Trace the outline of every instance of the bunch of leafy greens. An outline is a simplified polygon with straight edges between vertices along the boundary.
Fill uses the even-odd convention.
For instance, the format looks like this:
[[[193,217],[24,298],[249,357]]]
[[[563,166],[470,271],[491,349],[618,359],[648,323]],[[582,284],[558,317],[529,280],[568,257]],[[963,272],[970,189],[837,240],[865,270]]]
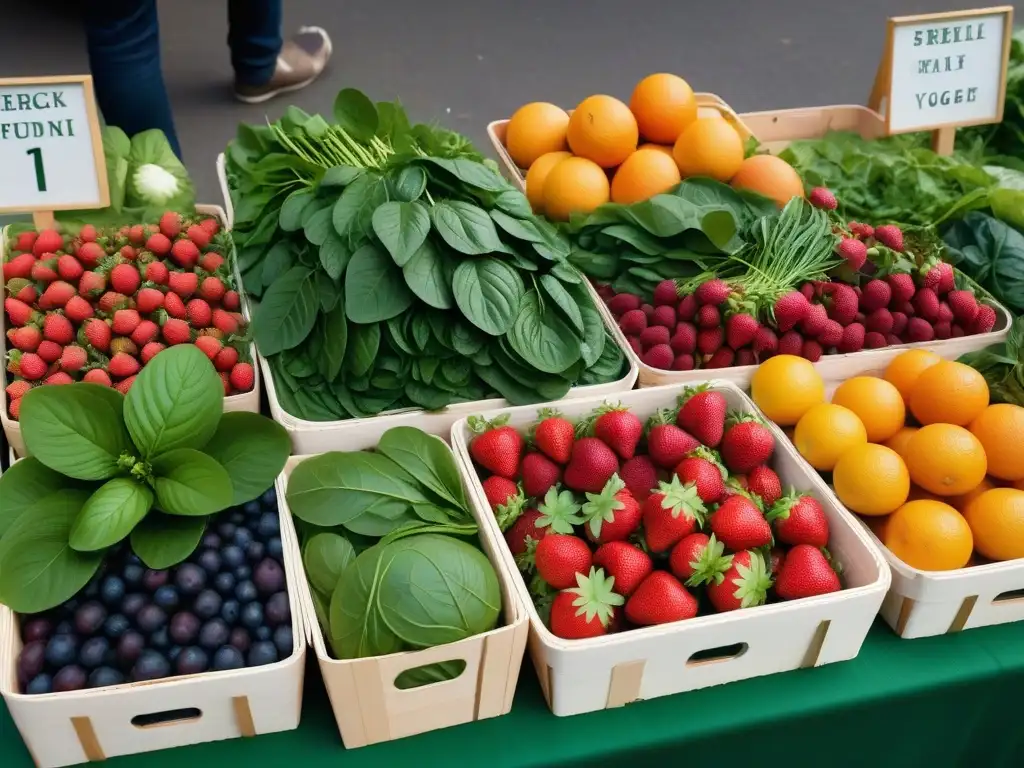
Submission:
[[[984,288],[997,300],[1016,314],[1024,314],[1024,235],[1012,227],[988,215],[978,212],[971,212],[961,221],[955,223],[945,232],[944,239],[947,245],[946,259],[969,276]]]
[[[164,569],[187,558],[195,550],[211,514],[254,498],[271,486],[290,453],[290,441],[283,427],[254,413],[223,413],[223,384],[208,358],[194,345],[179,345],[160,353],[144,368],[125,397],[112,388],[86,383],[32,389],[23,396],[20,420],[29,457],[17,462],[0,479],[0,601],[20,613],[36,613],[64,603],[86,584],[101,565],[106,550],[130,538],[131,548],[149,568]]]
[[[686,180],[669,192],[629,205],[607,204],[586,215],[574,215],[566,228],[572,244],[571,262],[588,276],[598,281],[610,283],[616,291],[650,296],[656,284],[665,279],[687,278],[718,271],[725,266],[728,254],[735,254],[744,247],[743,233],[760,217],[779,213],[774,201],[756,194],[740,192],[712,179],[695,178]]]
[[[980,371],[988,384],[992,402],[1007,403],[1024,406],[1024,317],[1019,317],[1015,321],[1005,342],[963,356],[958,360]]]
[[[278,398],[286,411],[300,418],[321,421],[372,416],[386,410],[413,407],[435,410],[456,403],[500,396],[515,404],[560,399],[573,386],[606,382],[621,377],[624,356],[609,336],[580,273],[568,262],[569,244],[551,224],[534,216],[524,195],[497,174],[460,136],[425,126],[410,126],[400,105],[373,102],[356,90],[346,89],[335,99],[334,124],[291,107],[280,122],[266,127],[242,126],[228,150],[229,181],[236,210],[235,234],[244,286],[250,294],[261,298],[251,326],[259,349],[270,365]]]
[[[373,656],[453,642],[494,628],[502,602],[494,568],[478,548],[459,537],[473,537],[477,532],[451,450],[442,440],[411,427],[397,427],[385,432],[374,452],[331,452],[305,460],[290,474],[286,500],[303,533],[303,560],[319,619],[338,659]],[[399,681],[399,688],[452,677],[457,671],[449,665],[430,665]]]

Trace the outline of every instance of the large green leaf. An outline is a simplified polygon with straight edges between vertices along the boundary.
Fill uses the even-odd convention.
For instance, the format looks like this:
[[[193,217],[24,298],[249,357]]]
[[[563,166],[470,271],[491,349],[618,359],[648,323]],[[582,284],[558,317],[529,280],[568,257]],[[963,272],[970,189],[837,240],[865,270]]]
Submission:
[[[321,245],[319,250],[320,264],[331,280],[338,280],[346,268],[351,257],[351,252],[346,242],[337,233],[332,230]]]
[[[177,345],[166,350],[151,360],[141,372],[126,398],[124,409],[124,418],[136,446],[149,461],[169,451],[180,448],[202,448],[216,431],[222,410],[224,393],[223,384],[209,359],[194,345]]]
[[[343,572],[333,593],[329,609],[331,646],[338,659],[349,659],[386,655],[401,650],[401,641],[385,624],[378,609],[377,593],[382,547],[375,546],[361,553]]]
[[[215,459],[199,451],[188,448],[179,448],[161,455],[153,461],[154,483],[158,508],[171,515],[202,516],[213,514],[231,505],[233,496],[232,482],[227,470]]]
[[[132,452],[132,444],[124,422],[127,414],[122,415],[124,398],[114,390],[96,384],[80,383],[69,386],[33,388],[22,397],[20,420],[27,451],[51,469],[73,478],[85,480],[103,480],[114,476],[119,470],[118,461],[122,453]],[[196,353],[212,366],[199,349]]]
[[[325,314],[323,320],[323,345],[320,357],[321,364],[320,369],[325,378],[329,381],[333,381],[339,374],[344,360],[348,344],[348,324],[343,300],[339,300],[338,304],[330,311]]]
[[[311,537],[303,549],[303,562],[308,579],[315,590],[325,595],[332,595],[342,573],[355,558],[356,554],[353,545],[344,537],[331,532],[324,532]]]
[[[547,373],[562,373],[581,357],[582,351],[579,337],[551,309],[541,306],[537,292],[532,290],[527,292],[521,304],[520,311],[507,337],[509,344],[530,366]]]
[[[410,307],[414,298],[393,260],[384,252],[372,245],[365,245],[353,254],[345,275],[345,300],[346,314],[351,321],[364,324],[382,321],[400,314]]]
[[[524,291],[523,283],[518,273],[506,263],[494,258],[480,258],[463,261],[455,270],[452,287],[456,303],[468,320],[488,334],[498,336],[505,334],[515,320]]]
[[[199,544],[207,523],[207,517],[188,517],[163,514],[153,511],[132,531],[130,539],[132,549],[149,568],[157,570],[169,568],[183,561],[190,556]]]
[[[0,478],[0,538],[2,538],[9,528],[24,512],[51,495],[59,493],[69,482],[68,478],[47,467],[35,457],[27,457],[13,464]]]
[[[500,251],[507,251],[507,247],[501,242],[494,223],[486,211],[477,206],[459,201],[441,201],[431,207],[431,215],[436,230],[449,246],[458,252],[469,255],[480,255]]]
[[[153,492],[148,486],[131,478],[119,477],[108,481],[91,495],[72,525],[69,541],[75,550],[89,552],[104,549],[123,540],[148,513],[153,503]]]
[[[482,163],[462,157],[453,158],[427,157],[423,161],[445,170],[466,184],[488,192],[503,192],[509,189],[509,184],[493,170]]]
[[[351,88],[347,88],[340,91],[334,101],[333,116],[337,125],[358,141],[369,143],[377,131],[379,120],[377,110],[372,101],[359,90]]]
[[[381,332],[380,327],[376,322],[368,325],[354,324],[349,327],[349,335],[345,358],[345,368],[355,376],[361,376],[365,374],[372,368],[379,349]]]
[[[374,212],[372,218],[372,226],[377,237],[399,267],[404,267],[426,240],[431,228],[430,216],[426,207],[419,202],[408,202],[390,201],[378,207]]]
[[[400,426],[391,428],[382,435],[377,447],[378,452],[384,454],[439,497],[448,501],[457,509],[468,515],[468,508],[461,479],[452,451],[444,441],[417,428]]]
[[[291,451],[291,442],[286,430],[279,424],[258,414],[247,412],[228,412],[222,416],[216,432],[203,449],[203,453],[210,456],[226,469],[231,481],[233,492],[232,505],[238,505],[256,497],[271,487],[283,468]]]
[[[454,305],[454,298],[451,287],[449,270],[446,266],[444,254],[429,240],[425,240],[403,267],[403,273],[407,286],[423,302],[438,309],[451,309]]]
[[[0,542],[0,602],[21,614],[37,613],[54,607],[69,599],[83,587],[98,569],[102,561],[102,553],[84,553],[75,551],[69,544],[71,525],[91,494],[88,490],[65,489],[43,499],[20,516],[10,527]]]
[[[260,352],[264,356],[274,355],[281,351],[295,347],[307,337],[312,329],[317,313],[318,297],[313,270],[305,266],[294,266],[270,285],[255,313],[251,329]]]

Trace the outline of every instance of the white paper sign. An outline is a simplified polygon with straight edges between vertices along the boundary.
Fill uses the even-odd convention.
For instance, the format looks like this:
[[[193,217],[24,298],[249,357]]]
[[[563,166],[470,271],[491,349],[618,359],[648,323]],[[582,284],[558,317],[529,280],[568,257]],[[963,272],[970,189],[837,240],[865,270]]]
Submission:
[[[998,122],[1001,118],[1005,89],[1004,75],[1008,15],[1002,12],[983,15],[965,14],[959,18],[953,13],[944,18],[915,21],[894,19],[891,40],[891,82],[887,109],[889,133],[895,133]]]
[[[100,135],[93,136],[99,129],[92,97],[91,80],[79,77],[56,83],[59,78],[41,78],[38,83],[23,84],[16,81],[0,82],[0,211],[50,211],[74,208],[99,208],[108,205],[108,190]]]

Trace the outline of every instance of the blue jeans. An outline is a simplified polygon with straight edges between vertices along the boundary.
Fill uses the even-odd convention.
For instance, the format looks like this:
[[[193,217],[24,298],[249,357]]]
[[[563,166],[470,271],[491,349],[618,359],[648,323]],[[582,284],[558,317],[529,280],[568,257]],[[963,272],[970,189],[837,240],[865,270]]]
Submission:
[[[87,0],[85,17],[89,58],[99,107],[107,123],[122,128],[130,136],[147,129],[157,128],[165,132],[177,156],[181,155],[161,66],[158,13],[155,0]],[[282,43],[282,0],[228,0],[229,28],[228,42],[237,83],[260,86],[272,78]]]

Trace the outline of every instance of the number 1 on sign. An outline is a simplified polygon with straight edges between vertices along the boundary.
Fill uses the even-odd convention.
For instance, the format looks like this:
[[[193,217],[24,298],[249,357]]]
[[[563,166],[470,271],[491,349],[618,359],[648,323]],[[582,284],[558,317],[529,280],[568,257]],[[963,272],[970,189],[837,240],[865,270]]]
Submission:
[[[34,164],[37,187],[39,192],[47,192],[45,171],[43,164],[42,152],[41,148],[28,149],[26,153],[34,158]]]

